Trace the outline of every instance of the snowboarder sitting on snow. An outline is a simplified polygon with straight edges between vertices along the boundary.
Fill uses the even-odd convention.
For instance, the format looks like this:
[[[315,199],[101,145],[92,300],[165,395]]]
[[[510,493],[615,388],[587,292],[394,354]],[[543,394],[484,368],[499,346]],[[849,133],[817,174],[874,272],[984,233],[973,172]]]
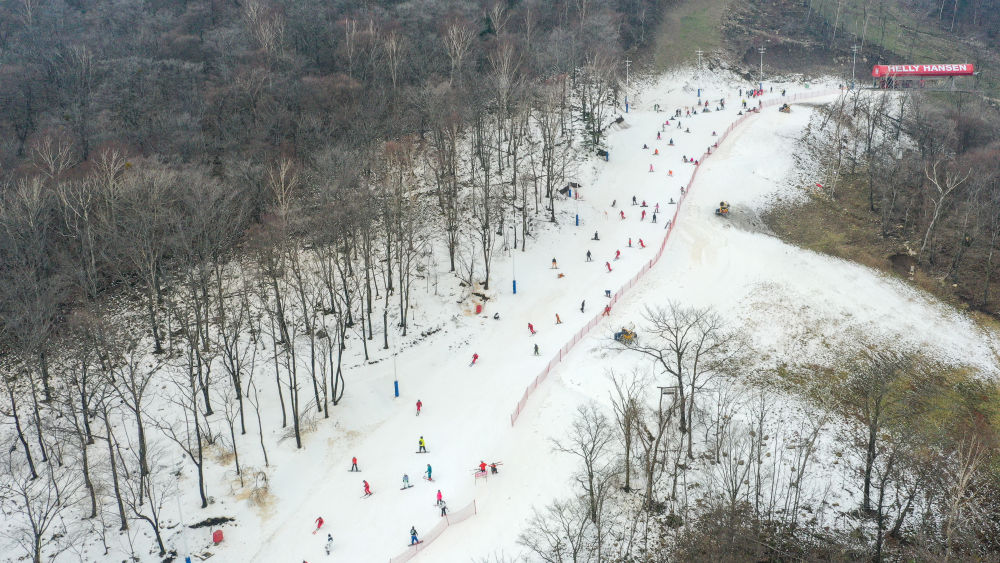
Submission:
[[[669,204],[673,204],[675,203],[672,197],[669,200]]]
[[[686,133],[690,133],[690,132],[689,128],[686,128],[685,131]]]
[[[671,139],[670,139],[668,144],[671,146],[675,145],[674,144],[672,137]]]
[[[649,148],[648,147],[645,143],[642,148],[645,150]]]
[[[500,318],[499,314],[498,312],[494,314],[493,319],[495,320],[499,320]]]
[[[596,230],[592,239],[593,240],[597,241],[600,240],[597,232]]]
[[[717,135],[715,131],[712,131],[712,136],[717,136]]]
[[[411,545],[417,544],[419,542],[417,532],[415,529],[415,527],[411,526],[410,534],[411,536]]]

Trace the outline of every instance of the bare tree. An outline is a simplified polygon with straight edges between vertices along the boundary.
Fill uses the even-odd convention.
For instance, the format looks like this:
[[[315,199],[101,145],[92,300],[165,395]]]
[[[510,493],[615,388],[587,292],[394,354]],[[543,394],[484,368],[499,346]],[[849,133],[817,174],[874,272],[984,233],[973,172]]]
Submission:
[[[525,531],[519,536],[518,543],[529,549],[533,554],[546,563],[581,562],[590,559],[585,555],[587,550],[586,540],[588,531],[592,525],[588,512],[588,502],[583,498],[572,498],[566,501],[557,500],[545,508],[544,512],[540,512],[536,509]]]
[[[468,26],[460,22],[456,21],[448,25],[444,34],[443,38],[450,63],[449,85],[454,85],[457,77],[457,83],[461,86],[462,66],[463,62],[470,50],[474,36],[474,31]]]
[[[623,489],[626,493],[631,491],[631,479],[633,443],[637,430],[642,408],[641,390],[646,384],[636,371],[629,376],[618,377],[612,374],[614,392],[610,394],[611,401],[623,448],[623,458],[624,481]]]
[[[599,523],[598,507],[608,489],[608,484],[614,473],[608,450],[609,445],[614,438],[610,424],[605,415],[598,410],[596,403],[591,402],[577,407],[577,413],[567,440],[553,440],[555,450],[573,455],[579,458],[581,467],[576,480],[584,492],[588,505],[588,516],[595,525]]]
[[[23,466],[9,453],[6,457],[6,474],[0,477],[0,499],[13,504],[13,509],[20,517],[13,520],[13,526],[10,530],[13,539],[35,563],[41,563],[43,548],[50,552],[53,557],[66,548],[65,544],[51,537],[50,529],[66,510],[72,508],[76,501],[76,495],[79,485],[74,472],[51,465],[44,466],[39,479],[27,476]]]
[[[136,438],[138,442],[137,456],[140,473],[144,474],[148,472],[146,424],[146,413],[151,385],[154,376],[164,365],[160,362],[149,363],[135,338],[124,334],[119,334],[114,342],[100,352],[106,357],[107,369],[102,375],[104,383],[110,386],[122,406],[128,409],[136,424]]]
[[[919,253],[923,254],[926,248],[933,229],[939,218],[947,198],[951,193],[968,179],[971,174],[971,168],[960,178],[958,173],[954,173],[945,166],[940,174],[938,168],[942,160],[937,160],[932,165],[930,170],[925,169],[925,175],[935,189],[930,195],[933,207],[930,220],[924,235],[922,244]]]
[[[150,470],[145,476],[132,472],[131,477],[124,480],[125,502],[133,517],[148,524],[154,536],[161,557],[166,554],[166,549],[162,538],[160,517],[165,501],[172,495],[176,493],[176,480],[166,473],[160,462],[164,453],[158,450],[153,450],[150,455],[151,461]]]
[[[655,365],[665,373],[673,377],[678,398],[680,431],[688,436],[688,457],[693,459],[693,415],[696,405],[697,392],[707,383],[736,363],[733,358],[741,349],[741,342],[738,334],[727,330],[721,318],[710,309],[691,308],[673,302],[666,308],[646,308],[644,316],[647,323],[640,338],[631,339],[620,344],[627,349],[637,352],[653,359]]]
[[[873,472],[880,450],[881,441],[886,438],[884,427],[894,424],[903,413],[899,407],[902,399],[900,384],[915,373],[920,366],[921,360],[913,350],[875,342],[867,346],[848,359],[841,369],[843,383],[834,387],[834,394],[837,406],[845,416],[859,424],[855,433],[857,443],[861,446],[863,499],[861,509],[867,513],[871,512]]]

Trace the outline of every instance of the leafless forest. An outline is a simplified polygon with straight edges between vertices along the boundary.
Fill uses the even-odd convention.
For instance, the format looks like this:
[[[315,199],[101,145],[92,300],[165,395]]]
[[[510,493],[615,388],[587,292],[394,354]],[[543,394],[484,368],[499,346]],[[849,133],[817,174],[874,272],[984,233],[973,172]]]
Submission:
[[[565,184],[571,153],[598,149],[618,88],[620,55],[646,45],[663,6],[658,0],[482,2],[267,1],[118,2],[28,0],[0,2],[0,368],[3,384],[3,511],[18,516],[6,532],[35,563],[139,526],[150,532],[161,556],[169,551],[161,533],[161,510],[176,497],[176,462],[194,470],[201,508],[209,503],[203,471],[221,447],[232,466],[232,477],[256,495],[266,494],[266,469],[241,467],[236,435],[257,434],[265,467],[269,447],[301,447],[303,426],[334,409],[345,396],[343,354],[348,345],[362,356],[406,333],[413,280],[428,274],[431,246],[446,250],[448,267],[470,290],[488,289],[495,245],[511,229],[516,249],[530,244],[535,222],[555,220],[555,192]],[[279,405],[288,443],[267,443],[261,412],[264,387]],[[254,380],[262,364],[270,366],[271,380]]]

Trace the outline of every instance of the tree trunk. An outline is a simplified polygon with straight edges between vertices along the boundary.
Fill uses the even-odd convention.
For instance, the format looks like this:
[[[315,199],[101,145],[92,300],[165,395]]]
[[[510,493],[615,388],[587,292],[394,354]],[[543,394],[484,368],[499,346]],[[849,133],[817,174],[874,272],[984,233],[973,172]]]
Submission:
[[[12,383],[8,383],[8,392],[12,410],[12,416],[14,420],[16,432],[19,440],[24,450],[29,467],[31,481],[38,477],[29,446],[24,435],[17,409],[17,404]]]
[[[107,409],[105,408],[103,420],[104,418],[106,437],[108,444],[110,466],[112,478],[112,482],[118,509],[120,521],[120,531],[124,531],[128,530],[128,522],[125,513],[124,505],[121,493],[113,443],[113,437],[109,420]]]

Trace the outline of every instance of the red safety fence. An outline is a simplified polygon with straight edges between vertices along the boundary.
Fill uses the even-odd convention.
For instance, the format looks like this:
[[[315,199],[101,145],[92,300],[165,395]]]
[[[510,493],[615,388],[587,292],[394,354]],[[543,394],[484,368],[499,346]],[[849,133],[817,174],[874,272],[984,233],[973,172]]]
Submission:
[[[460,510],[451,512],[441,519],[430,531],[423,534],[422,541],[418,544],[410,546],[407,550],[394,557],[390,558],[390,563],[403,563],[409,561],[436,539],[451,525],[461,522],[473,516],[477,513],[477,507],[476,502],[475,500]]]
[[[513,426],[526,404],[529,397],[577,343],[581,341],[593,328],[599,324],[604,312],[602,310],[576,333],[550,360],[546,367],[528,385],[510,416],[510,421]],[[693,171],[686,187],[675,207],[675,212],[669,222],[666,233],[656,254],[633,277],[614,293],[608,304],[609,307],[615,305],[625,292],[635,286],[643,275],[653,267],[662,256],[674,227],[682,204],[692,188],[701,164],[714,153],[705,151],[697,160],[698,164]],[[834,89],[815,92],[804,92],[767,101],[759,104],[760,109],[777,105],[781,103],[789,103],[805,99],[825,96],[841,91]],[[747,111],[741,117],[731,124],[722,134],[718,135],[715,147],[722,143],[729,135],[733,131],[755,112]]]

